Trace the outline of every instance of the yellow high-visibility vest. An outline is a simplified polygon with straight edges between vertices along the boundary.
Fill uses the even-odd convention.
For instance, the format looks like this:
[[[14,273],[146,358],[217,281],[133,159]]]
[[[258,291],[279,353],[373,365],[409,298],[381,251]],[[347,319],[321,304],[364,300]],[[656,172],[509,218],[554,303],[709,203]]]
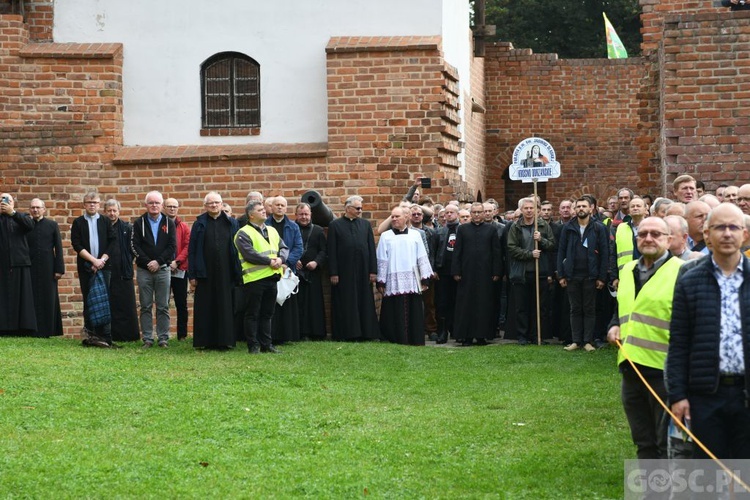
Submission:
[[[240,229],[239,232],[243,232],[250,238],[257,253],[268,257],[271,259],[278,257],[280,242],[280,237],[277,231],[273,227],[267,226],[269,241],[266,240],[259,231],[249,224]],[[263,264],[255,264],[245,261],[241,253],[239,254],[243,283],[245,284],[263,279],[278,273],[280,276],[283,272],[282,268],[276,269],[272,269],[269,265]],[[236,241],[235,237],[235,246],[237,246]]]
[[[624,222],[617,226],[616,235],[615,235],[617,266],[619,271],[622,272],[624,265],[633,260],[634,245],[633,240],[633,232],[631,227],[628,223]]]
[[[674,289],[679,270],[684,261],[672,255],[644,285],[636,297],[634,271],[638,261],[628,262],[620,272],[620,280],[617,294],[621,344],[632,361],[641,365],[663,370],[669,345],[669,329],[671,318]],[[618,365],[626,360],[624,354],[620,349],[617,360]]]

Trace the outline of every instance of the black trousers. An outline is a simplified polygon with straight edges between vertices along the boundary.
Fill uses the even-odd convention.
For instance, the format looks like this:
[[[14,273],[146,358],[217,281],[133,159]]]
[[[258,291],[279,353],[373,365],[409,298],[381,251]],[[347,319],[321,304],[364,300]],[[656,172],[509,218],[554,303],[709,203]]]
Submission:
[[[272,345],[271,323],[275,308],[277,292],[277,280],[269,279],[264,279],[245,284],[243,288],[245,297],[244,310],[244,329],[247,342],[249,348],[256,346],[267,348]]]
[[[173,276],[171,278],[171,288],[177,314],[177,335],[178,339],[183,339],[187,337],[188,315],[187,299],[188,281],[188,277],[180,278]]]
[[[744,385],[726,386],[720,384],[716,393],[704,395],[689,395],[692,430],[698,439],[719,458],[730,459],[750,459],[750,410],[745,406]],[[696,446],[694,458],[704,459],[709,458],[702,449]]]
[[[528,275],[527,273],[525,283],[511,283],[511,291],[513,298],[516,333],[519,340],[525,339],[530,342],[536,343],[537,339],[536,291],[535,278],[534,274]],[[539,279],[540,305],[542,313],[546,309],[548,296],[546,292],[547,284],[546,276]],[[550,332],[546,331],[544,327],[547,326],[543,319],[542,326],[542,338],[551,338]]]
[[[444,318],[447,331],[452,333],[454,326],[455,303],[457,294],[457,284],[452,275],[444,274],[439,274],[439,280],[435,282],[435,292],[436,314],[437,318]]]
[[[567,288],[570,306],[570,318],[572,341],[578,344],[585,343],[589,343],[593,342],[596,316],[596,289],[595,280],[582,278],[572,278],[567,281]]]
[[[667,432],[668,420],[663,418],[664,410],[642,382],[634,370],[629,367],[622,373],[622,380],[621,397],[624,410],[630,427],[632,439],[637,448],[637,458],[642,459],[658,459],[667,458]],[[666,400],[666,393],[663,372],[659,372],[660,375],[644,375],[649,384],[662,400]]]

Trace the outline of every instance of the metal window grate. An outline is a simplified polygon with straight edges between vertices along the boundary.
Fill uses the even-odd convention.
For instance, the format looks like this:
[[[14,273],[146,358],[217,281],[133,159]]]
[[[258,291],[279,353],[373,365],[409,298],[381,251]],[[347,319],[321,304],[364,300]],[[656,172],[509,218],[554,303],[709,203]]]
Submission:
[[[202,67],[202,86],[203,90],[202,123],[203,128],[233,128],[260,127],[260,71],[258,63],[246,56],[236,53],[222,53],[214,56],[205,62]]]

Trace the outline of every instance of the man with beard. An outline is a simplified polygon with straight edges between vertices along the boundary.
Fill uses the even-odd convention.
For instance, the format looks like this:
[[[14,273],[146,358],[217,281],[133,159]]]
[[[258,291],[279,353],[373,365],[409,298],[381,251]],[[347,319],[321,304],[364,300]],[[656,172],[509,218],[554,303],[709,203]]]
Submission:
[[[303,252],[303,245],[299,226],[286,216],[287,206],[287,200],[282,196],[273,197],[272,214],[266,219],[266,224],[276,229],[289,250],[289,255],[285,264],[296,274],[297,270],[297,264]],[[283,306],[276,304],[272,326],[272,338],[276,345],[291,341],[296,341],[300,340],[299,321],[299,310],[297,296],[293,294],[285,300]]]
[[[421,236],[407,226],[411,212],[408,208],[398,206],[391,211],[391,229],[382,234],[377,249],[378,274],[377,281],[378,291],[383,295],[380,320],[380,328],[384,337],[391,342],[409,345],[425,345],[423,300],[419,293],[427,288],[432,271],[427,253]]]
[[[111,332],[111,322],[101,326],[94,327],[91,320],[87,298],[96,273],[101,272],[109,289],[111,263],[110,256],[113,252],[116,242],[116,236],[114,228],[107,219],[99,214],[100,196],[96,191],[89,191],[84,196],[83,200],[85,213],[74,220],[71,226],[71,243],[77,255],[77,269],[80,287],[83,299],[84,329],[84,337],[82,344],[86,346],[105,348],[113,347]]]
[[[37,329],[31,273],[31,262],[26,235],[33,230],[34,224],[30,216],[15,211],[15,200],[7,193],[1,193],[0,198],[0,335],[24,335],[33,334]]]
[[[37,337],[44,337],[63,335],[62,320],[58,291],[58,282],[65,272],[60,231],[57,222],[45,217],[46,209],[44,202],[38,198],[31,199],[29,210],[34,223],[34,229],[27,235],[31,264],[31,274],[33,282],[34,302],[37,324]]]
[[[617,363],[622,376],[622,402],[639,459],[653,459],[666,458],[667,446],[667,421],[660,403],[654,398],[626,358],[630,359],[662,400],[666,399],[664,369],[669,341],[669,322],[671,318],[674,287],[683,260],[669,254],[670,232],[667,222],[657,217],[649,217],[640,222],[636,233],[639,258],[625,264],[621,270],[617,302],[608,333],[608,341],[614,345],[619,341],[622,347],[618,353]]]
[[[603,224],[591,219],[591,203],[585,196],[578,199],[575,205],[576,217],[563,227],[558,253],[558,262],[559,282],[562,288],[567,288],[571,311],[570,318],[573,343],[564,348],[568,351],[578,350],[582,345],[587,352],[597,349],[592,345],[596,319],[596,292],[604,287],[607,277],[609,242],[606,229]]]
[[[222,350],[234,347],[236,343],[233,310],[233,288],[241,279],[237,249],[234,244],[234,238],[239,229],[239,222],[222,211],[222,198],[217,192],[209,192],[204,199],[205,212],[196,219],[191,232],[187,258],[188,264],[188,275],[191,287],[195,290],[194,307],[193,346],[197,348],[216,349]]]
[[[446,344],[449,335],[454,332],[454,318],[457,289],[457,283],[452,276],[452,259],[454,254],[456,235],[456,231],[459,225],[458,218],[458,209],[456,205],[449,204],[445,208],[445,225],[439,228],[437,232],[437,244],[435,260],[436,282],[436,316],[438,331],[437,344]]]
[[[135,293],[133,264],[134,258],[131,245],[132,235],[132,225],[119,218],[121,206],[117,200],[111,198],[105,202],[104,211],[114,230],[116,237],[116,242],[112,247],[110,259],[110,306],[112,318],[112,338],[116,341],[136,341],[140,339]]]
[[[369,222],[362,219],[363,199],[359,196],[352,196],[346,199],[343,216],[331,222],[328,229],[327,249],[331,286],[332,336],[334,340],[366,340],[379,339],[380,335],[373,294],[372,285],[376,280],[377,274],[376,254],[373,231]]]
[[[456,232],[456,243],[452,263],[452,272],[454,280],[458,283],[455,307],[455,335],[464,347],[472,345],[473,339],[477,339],[477,345],[487,345],[487,339],[493,336],[493,314],[494,282],[498,281],[502,275],[502,262],[500,244],[496,229],[492,225],[484,223],[484,208],[482,203],[473,203],[470,208],[471,222],[460,225]]]
[[[300,335],[311,340],[326,340],[326,326],[325,309],[322,282],[322,267],[326,261],[326,238],[322,228],[312,223],[311,218],[311,209],[308,203],[300,203],[296,208],[296,222],[300,229],[303,245],[303,253],[296,265],[297,273],[300,278],[299,289],[297,296],[299,308],[299,321]]]

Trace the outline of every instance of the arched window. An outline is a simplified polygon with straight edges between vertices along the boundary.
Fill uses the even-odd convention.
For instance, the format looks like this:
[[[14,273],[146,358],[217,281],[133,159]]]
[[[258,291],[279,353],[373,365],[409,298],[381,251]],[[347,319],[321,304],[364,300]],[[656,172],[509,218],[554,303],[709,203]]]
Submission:
[[[260,68],[257,62],[244,54],[233,52],[224,52],[215,55],[206,60],[201,67],[202,101],[202,129],[258,129],[260,125]],[[253,133],[248,130],[246,134]],[[209,133],[201,135],[214,135]]]

